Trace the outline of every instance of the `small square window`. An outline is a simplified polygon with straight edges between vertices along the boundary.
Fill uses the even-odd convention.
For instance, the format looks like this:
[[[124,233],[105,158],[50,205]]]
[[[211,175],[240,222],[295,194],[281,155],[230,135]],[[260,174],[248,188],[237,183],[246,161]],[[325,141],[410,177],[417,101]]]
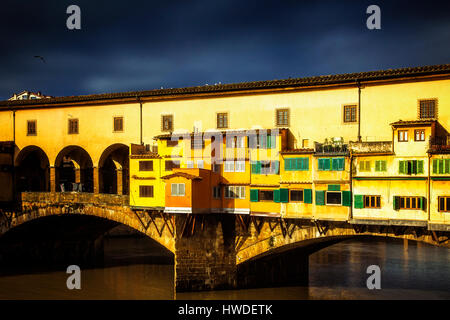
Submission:
[[[289,126],[289,109],[277,109],[276,112],[276,125],[279,126]]]
[[[219,129],[228,128],[228,113],[218,113],[217,116],[217,128]]]
[[[114,132],[123,132],[123,117],[114,117],[113,126],[114,124]]]
[[[345,105],[344,108],[344,123],[350,123],[357,122],[357,106],[355,105]]]
[[[162,118],[162,131],[173,131],[173,115],[163,115]]]
[[[69,119],[68,122],[68,133],[71,134],[78,134],[79,132],[79,124],[78,119]]]
[[[37,134],[37,124],[36,120],[28,120],[27,123],[27,135],[32,136],[33,136]]]

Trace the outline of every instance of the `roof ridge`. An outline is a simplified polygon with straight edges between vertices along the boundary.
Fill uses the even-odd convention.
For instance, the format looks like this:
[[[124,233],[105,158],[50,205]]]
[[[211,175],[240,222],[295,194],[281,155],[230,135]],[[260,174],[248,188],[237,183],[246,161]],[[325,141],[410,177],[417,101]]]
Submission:
[[[323,75],[283,79],[262,80],[236,83],[196,86],[165,89],[155,89],[139,91],[118,92],[54,97],[45,99],[0,101],[0,107],[47,104],[55,104],[65,102],[76,102],[96,100],[127,98],[134,98],[138,99],[143,97],[158,96],[165,96],[179,94],[189,94],[219,92],[266,88],[280,88],[292,86],[312,86],[326,84],[350,83],[358,81],[362,81],[395,78],[420,74],[430,74],[443,72],[450,74],[450,64],[441,64],[435,65],[412,67],[406,67],[393,69],[377,70],[329,75]]]

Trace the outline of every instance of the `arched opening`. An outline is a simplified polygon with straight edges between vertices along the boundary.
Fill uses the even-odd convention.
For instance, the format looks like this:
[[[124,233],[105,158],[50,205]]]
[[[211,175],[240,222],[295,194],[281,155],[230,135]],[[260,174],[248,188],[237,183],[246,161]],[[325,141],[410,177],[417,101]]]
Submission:
[[[66,215],[50,215],[34,219],[14,227],[0,236],[0,275],[15,276],[3,278],[0,287],[0,299],[32,299],[37,297],[41,299],[65,299],[68,292],[73,294],[65,285],[68,275],[64,275],[64,280],[61,285],[52,286],[61,280],[61,271],[65,272],[69,265],[76,265],[81,268],[82,280],[79,299],[173,299],[174,273],[174,254],[155,240],[126,225],[108,219],[82,214],[70,214]]]
[[[123,144],[114,144],[105,149],[105,150],[100,158],[99,165],[99,183],[100,193],[117,194],[129,194],[129,147]]]
[[[36,146],[27,146],[21,150],[15,160],[16,172],[16,182],[17,194],[19,197],[21,192],[42,192],[49,191],[49,180],[50,172],[49,159],[43,150]]]
[[[87,152],[82,148],[78,146],[69,146],[61,150],[56,159],[55,164],[55,190],[63,192],[77,191],[82,192],[93,192],[93,163],[91,158]]]

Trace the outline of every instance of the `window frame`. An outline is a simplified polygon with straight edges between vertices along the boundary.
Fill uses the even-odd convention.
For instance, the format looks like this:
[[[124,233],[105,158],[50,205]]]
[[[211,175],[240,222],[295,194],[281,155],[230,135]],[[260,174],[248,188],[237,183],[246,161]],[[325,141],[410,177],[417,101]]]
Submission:
[[[68,134],[79,134],[79,120],[78,118],[74,118],[72,119],[68,119]],[[76,132],[71,130],[74,127],[70,124],[74,124],[72,123],[76,123]]]
[[[164,114],[166,115],[161,115],[161,131],[164,132],[172,132],[174,127],[174,118],[173,114]],[[170,128],[166,128],[165,125],[166,121],[164,120],[169,119],[170,119]]]
[[[219,129],[227,129],[229,126],[229,116],[228,112],[220,112],[216,113],[216,128]],[[222,122],[222,124],[220,127],[220,122]],[[223,117],[222,118],[222,119],[219,118]]]
[[[37,136],[37,120],[27,120],[27,136]],[[34,124],[34,132],[30,132],[30,124]]]
[[[258,189],[258,201],[273,202],[274,200],[274,190],[264,190]],[[265,192],[271,192],[272,194],[272,199],[264,199],[260,196]]]
[[[275,125],[278,127],[289,127],[290,123],[290,109],[288,108],[277,108],[275,111]],[[280,112],[286,113],[286,116],[283,115],[282,118],[283,121],[278,122],[280,118],[279,115]]]
[[[154,198],[154,187],[152,184],[151,186],[147,185],[140,185],[139,188],[139,197],[142,198]],[[151,192],[149,192],[149,195],[145,195],[146,192],[143,192],[144,188],[150,188],[147,190],[151,190]]]
[[[304,189],[289,189],[289,202],[299,203],[304,202]],[[301,192],[301,200],[292,200],[292,192]]]
[[[177,196],[184,197],[186,195],[185,188],[185,183],[171,183],[171,196]],[[180,185],[183,185],[183,194],[180,194]],[[174,189],[176,189],[176,191],[174,194]],[[175,188],[173,187],[176,186]]]
[[[343,200],[342,191],[330,191],[326,190],[325,193],[325,205],[338,206],[342,206],[343,202]],[[329,193],[340,194],[340,203],[328,203],[328,195]]]
[[[154,167],[153,160],[140,160],[139,163],[139,171],[154,171]],[[151,169],[145,168],[146,166],[145,167],[144,163],[151,163]]]
[[[438,196],[438,212],[450,212],[450,205],[449,203],[447,207],[447,203],[450,199],[450,196]],[[441,209],[440,202],[441,199],[444,199],[444,209]]]
[[[425,141],[425,129],[414,129],[414,141]],[[417,135],[420,131],[421,132],[420,137],[422,139],[417,139]]]
[[[429,98],[427,99],[418,99],[418,119],[437,119],[438,115],[438,99],[436,98]],[[422,103],[430,103],[428,102],[433,102],[434,104],[434,112],[433,117],[429,117],[429,116],[424,117],[421,115],[425,112],[422,112]],[[428,114],[426,115],[430,115],[430,111],[429,109],[427,110]],[[429,106],[426,107],[429,108]]]
[[[122,116],[114,116],[113,119],[113,132],[124,132],[124,117]],[[121,127],[120,129],[116,129],[116,121],[119,120],[120,120]]]
[[[398,196],[399,200],[399,209],[402,210],[422,210],[419,204],[420,204],[420,200],[419,199],[423,197],[417,196]],[[412,205],[412,199],[415,199],[416,207],[413,208]],[[409,208],[406,207],[406,203],[409,202]],[[402,201],[403,199],[403,203],[405,207],[402,207]]]
[[[343,123],[346,124],[353,124],[358,123],[358,105],[356,104],[345,104],[347,105],[343,105]],[[347,109],[350,109],[350,119],[347,118]],[[354,115],[354,119],[353,121],[353,117]],[[354,112],[351,111],[354,110]]]
[[[364,208],[373,209],[381,209],[381,195],[365,195],[364,194],[363,199]],[[373,207],[372,204],[372,199],[375,199],[375,204]],[[367,207],[366,203],[366,199],[369,199],[369,204]],[[378,204],[378,199],[379,201],[379,207]]]
[[[409,130],[398,130],[398,142],[408,142],[409,140]],[[401,133],[405,134],[406,132],[406,135],[402,135],[401,134]],[[402,136],[402,140],[401,137],[401,135]]]
[[[214,186],[213,189],[213,199],[220,200],[222,196],[221,192],[222,188],[219,186]]]

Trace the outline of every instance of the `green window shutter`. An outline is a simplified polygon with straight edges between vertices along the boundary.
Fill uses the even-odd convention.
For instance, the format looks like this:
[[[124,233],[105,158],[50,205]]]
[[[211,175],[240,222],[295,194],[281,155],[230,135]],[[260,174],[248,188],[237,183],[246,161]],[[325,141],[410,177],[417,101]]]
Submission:
[[[279,174],[279,161],[272,161],[271,164],[271,173],[274,174]]]
[[[438,161],[437,159],[433,159],[433,165],[432,163],[433,168],[433,172],[435,175],[438,171]]]
[[[426,199],[425,197],[421,197],[420,200],[420,207],[422,210],[426,210]]]
[[[334,171],[335,170],[339,170],[339,159],[337,158],[333,158],[332,161],[332,165],[331,169]]]
[[[304,189],[304,203],[312,203],[312,189]]]
[[[418,167],[417,165],[417,173],[422,174],[424,173],[424,167],[423,169],[424,162],[423,160],[419,160],[417,163]]]
[[[266,147],[267,149],[271,148],[271,143],[272,139],[271,141],[271,136],[266,136]]]
[[[275,202],[279,203],[280,201],[280,189],[276,189],[273,191],[274,201]]]
[[[323,160],[325,159],[318,159],[318,170],[324,170],[324,162]]]
[[[256,161],[252,163],[252,170],[251,168],[252,174],[260,174],[261,170],[261,161]]]
[[[343,171],[345,167],[345,158],[338,158],[338,169],[339,171]],[[369,163],[369,171],[370,169],[370,161]]]
[[[405,162],[407,161],[399,161],[399,172],[400,174],[404,174],[405,172]]]
[[[366,171],[371,171],[371,161],[366,161],[366,166],[365,167]]]
[[[419,161],[416,160],[412,160],[412,172],[413,174],[417,174],[418,172],[418,166],[417,162]]]
[[[325,191],[317,191],[316,189],[316,205],[325,205]]]
[[[354,195],[354,208],[364,208],[364,196],[362,195]]]
[[[309,169],[309,158],[303,158],[303,162],[304,166],[303,165],[303,170],[308,171]],[[449,165],[450,165],[450,158],[448,161]]]
[[[258,189],[251,189],[250,192],[250,201],[253,202],[258,202]]]
[[[340,191],[340,185],[328,185],[328,191]]]
[[[445,173],[444,172],[444,160],[440,159],[439,162],[439,174]]]
[[[361,172],[365,171],[365,163],[364,161],[360,161],[359,164],[359,171],[361,171]]]
[[[290,171],[290,159],[284,159],[284,170],[286,171]]]
[[[395,210],[399,210],[400,208],[400,200],[398,196],[394,196],[393,199],[393,209]]]
[[[280,202],[285,203],[289,202],[289,189],[283,188],[279,190],[280,192]]]
[[[351,192],[349,191],[342,191],[342,204],[343,206],[347,206],[350,207],[351,205]]]
[[[271,144],[271,148],[276,148],[276,136],[270,136]]]
[[[381,171],[387,171],[387,161],[385,160],[380,161],[381,163]]]
[[[445,172],[446,174],[450,173],[450,159],[445,159]]]
[[[376,160],[375,163],[375,171],[377,172],[381,171],[381,162],[380,160]]]
[[[331,168],[331,159],[329,158],[324,158],[323,161],[323,170],[330,170]]]

